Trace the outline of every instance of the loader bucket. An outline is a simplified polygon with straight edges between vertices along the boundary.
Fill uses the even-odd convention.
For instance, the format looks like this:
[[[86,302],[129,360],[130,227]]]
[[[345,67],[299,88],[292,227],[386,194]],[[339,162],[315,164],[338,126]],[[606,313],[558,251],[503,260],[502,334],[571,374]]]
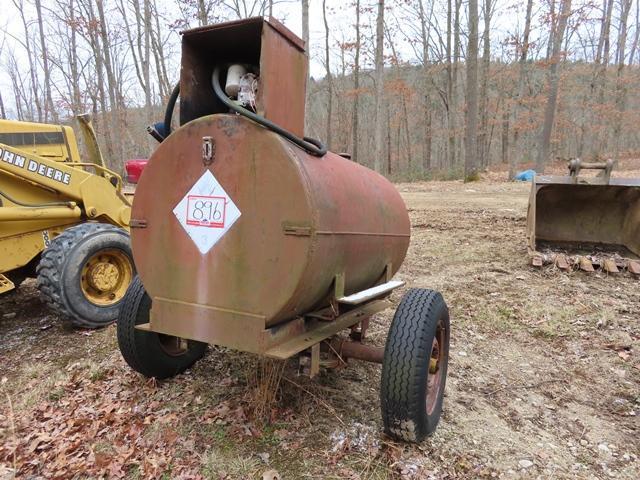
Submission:
[[[611,163],[603,164],[580,164],[579,160],[570,163],[570,176],[536,176],[533,181],[529,204],[527,229],[530,251],[559,250],[563,253],[588,255],[600,253],[610,253],[616,256],[635,258],[640,257],[640,179],[610,178]],[[605,170],[604,175],[593,177],[578,177],[579,168],[600,168]]]

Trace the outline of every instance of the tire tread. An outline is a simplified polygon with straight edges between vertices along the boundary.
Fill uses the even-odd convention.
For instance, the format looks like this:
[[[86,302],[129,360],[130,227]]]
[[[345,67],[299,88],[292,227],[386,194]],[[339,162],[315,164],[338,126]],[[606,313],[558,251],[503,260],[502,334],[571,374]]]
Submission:
[[[49,246],[43,252],[39,263],[36,268],[37,280],[37,287],[46,304],[66,320],[75,326],[83,328],[95,328],[103,325],[97,325],[89,320],[81,318],[74,314],[64,301],[62,277],[65,265],[75,245],[87,237],[103,231],[117,230],[121,228],[109,224],[97,223],[84,223],[69,228],[65,230],[51,241]]]
[[[433,322],[437,323],[444,307],[446,313],[446,305],[442,296],[439,292],[423,289],[410,289],[403,298],[395,313],[386,342],[381,381],[381,408],[385,433],[394,438],[409,442],[420,442],[436,428],[427,423],[425,407],[421,400],[420,389],[424,387],[424,366],[429,360],[431,354],[430,347],[430,340],[434,327]]]

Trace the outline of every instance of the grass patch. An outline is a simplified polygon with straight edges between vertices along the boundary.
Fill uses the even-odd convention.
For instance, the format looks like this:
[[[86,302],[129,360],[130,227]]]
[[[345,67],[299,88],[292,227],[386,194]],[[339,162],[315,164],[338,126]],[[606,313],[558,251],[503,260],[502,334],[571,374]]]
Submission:
[[[576,329],[572,323],[579,314],[574,307],[559,307],[551,305],[537,308],[531,308],[529,311],[531,315],[530,322],[533,326],[533,335],[539,338],[548,339],[571,337],[576,334]]]
[[[238,455],[229,455],[219,450],[212,448],[205,453],[202,458],[202,472],[206,478],[214,479],[225,478],[244,479],[257,478],[263,469],[265,469],[257,458]]]
[[[479,172],[477,171],[476,171],[472,173],[464,176],[464,183],[476,182],[481,180],[481,176]]]
[[[450,181],[464,179],[464,171],[462,167],[444,168],[432,168],[428,170],[414,167],[410,170],[404,171],[400,173],[393,173],[390,175],[385,175],[390,181],[397,183],[407,183],[425,181]]]
[[[518,330],[522,328],[522,326],[518,320],[515,312],[511,307],[504,305],[493,306],[489,305],[478,310],[471,321],[475,324],[481,325],[491,330],[503,333]]]

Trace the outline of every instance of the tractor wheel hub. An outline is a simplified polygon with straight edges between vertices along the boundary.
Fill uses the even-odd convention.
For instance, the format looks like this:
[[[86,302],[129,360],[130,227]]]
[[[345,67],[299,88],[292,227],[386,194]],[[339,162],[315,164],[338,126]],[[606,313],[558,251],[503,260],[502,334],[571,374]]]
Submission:
[[[108,262],[102,262],[102,261],[91,267],[89,274],[89,280],[93,288],[102,292],[108,292],[114,290],[119,283],[120,275],[118,267]]]

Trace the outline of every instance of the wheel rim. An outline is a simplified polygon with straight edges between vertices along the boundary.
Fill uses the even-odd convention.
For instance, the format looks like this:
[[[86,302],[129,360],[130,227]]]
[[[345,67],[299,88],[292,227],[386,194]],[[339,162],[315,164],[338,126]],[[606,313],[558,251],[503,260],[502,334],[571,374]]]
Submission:
[[[432,341],[431,354],[429,360],[429,366],[427,378],[426,410],[428,415],[432,414],[441,396],[441,391],[444,384],[445,367],[448,355],[448,346],[446,340],[446,328],[444,320],[440,319],[436,328],[436,332]]]
[[[95,253],[85,263],[82,269],[81,282],[82,292],[87,300],[97,306],[110,306],[120,301],[124,296],[133,278],[133,267],[131,259],[120,249],[106,249]]]
[[[188,341],[182,338],[174,336],[162,334],[158,334],[159,342],[162,349],[167,355],[174,356],[179,356],[185,354],[188,350]]]

